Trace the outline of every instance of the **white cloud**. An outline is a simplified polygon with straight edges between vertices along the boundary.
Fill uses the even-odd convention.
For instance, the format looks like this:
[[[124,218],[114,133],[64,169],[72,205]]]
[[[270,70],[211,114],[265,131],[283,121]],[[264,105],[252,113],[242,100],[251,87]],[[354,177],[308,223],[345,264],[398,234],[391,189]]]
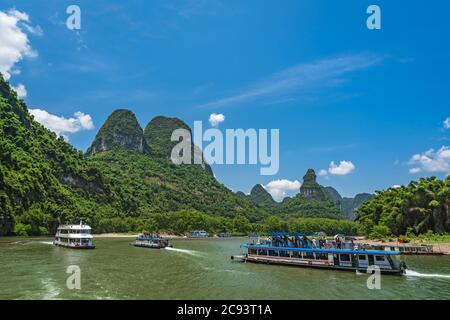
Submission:
[[[443,123],[444,127],[444,129],[450,129],[450,117],[447,117],[444,121]]]
[[[220,107],[247,103],[251,101],[259,100],[268,103],[269,98],[277,100],[288,97],[293,94],[306,94],[314,89],[337,86],[346,82],[345,76],[357,71],[369,68],[381,62],[382,58],[374,55],[362,54],[354,55],[341,56],[319,60],[311,63],[299,64],[275,73],[257,82],[249,87],[239,90],[237,94],[231,95],[227,97],[198,106],[201,107]]]
[[[334,161],[331,162],[329,167],[328,172],[333,175],[346,175],[354,171],[356,169],[355,168],[354,164],[350,161],[346,161],[344,160],[345,161],[340,161],[339,165],[336,165]]]
[[[350,161],[347,161],[343,160],[345,161],[340,161],[338,166],[333,160],[330,164],[328,170],[323,169],[319,171],[319,175],[322,176],[327,176],[328,174],[335,175],[345,175],[349,174],[355,170],[355,168],[354,164]]]
[[[292,181],[285,179],[283,179],[279,180],[274,180],[265,185],[262,186],[271,194],[275,201],[281,201],[286,197],[288,192],[291,191],[298,191],[301,185],[301,184],[298,180]]]
[[[25,13],[12,9],[6,12],[0,11],[0,42],[1,46],[0,51],[0,71],[4,76],[8,80],[12,74],[21,72],[13,68],[18,62],[25,58],[33,58],[37,56],[37,52],[32,49],[26,32],[37,34],[42,34],[42,29],[39,27],[33,27],[28,24],[29,20],[29,16]]]
[[[401,185],[394,185],[390,188],[395,189],[401,188]]]
[[[77,132],[83,130],[90,130],[94,128],[91,116],[87,114],[80,112],[75,112],[74,117],[68,118],[64,118],[64,117],[51,114],[44,110],[38,109],[29,109],[29,113],[33,115],[36,121],[42,124],[43,126],[68,140],[67,134]]]
[[[447,146],[442,146],[439,150],[435,151],[433,148],[421,154],[416,154],[412,156],[408,163],[414,167],[409,170],[410,173],[426,172],[433,173],[450,173],[450,148]]]
[[[210,121],[211,126],[216,127],[221,123],[225,121],[225,116],[222,114],[220,114],[212,113],[209,118],[209,123]]]
[[[13,86],[12,85],[12,89],[16,92],[18,97],[21,98],[25,98],[27,95],[27,91],[24,85],[23,84],[19,84],[19,85],[15,87]]]

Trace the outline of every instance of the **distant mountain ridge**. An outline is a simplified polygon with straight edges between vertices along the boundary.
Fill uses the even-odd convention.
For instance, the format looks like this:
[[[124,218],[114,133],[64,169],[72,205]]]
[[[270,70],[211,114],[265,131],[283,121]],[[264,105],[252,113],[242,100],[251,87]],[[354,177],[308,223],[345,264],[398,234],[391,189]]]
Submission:
[[[316,217],[336,219],[342,219],[344,218],[339,209],[331,200],[327,193],[321,185],[317,183],[314,169],[309,169],[303,177],[303,183],[300,188],[298,194],[292,197],[285,197],[281,203],[276,202],[268,191],[260,184],[255,185],[248,196],[241,192],[236,193],[241,196],[249,199],[260,208],[268,213],[281,216],[310,217]]]
[[[303,178],[303,182],[299,190],[299,193],[291,197],[285,197],[281,203],[275,202],[273,198],[270,194],[262,185],[258,184],[253,187],[249,195],[240,192],[236,193],[243,197],[247,197],[254,203],[263,208],[269,212],[279,215],[293,215],[307,217],[323,217],[327,218],[340,219],[344,218],[353,220],[359,207],[373,197],[373,195],[366,193],[357,194],[354,198],[343,198],[336,189],[330,186],[324,187],[317,183],[317,177],[313,169],[308,169]]]
[[[361,193],[356,195],[352,198],[346,197],[342,197],[337,190],[330,186],[324,187],[324,189],[335,204],[341,211],[345,217],[352,220],[355,219],[357,210],[360,206],[370,200],[375,195],[367,193]]]

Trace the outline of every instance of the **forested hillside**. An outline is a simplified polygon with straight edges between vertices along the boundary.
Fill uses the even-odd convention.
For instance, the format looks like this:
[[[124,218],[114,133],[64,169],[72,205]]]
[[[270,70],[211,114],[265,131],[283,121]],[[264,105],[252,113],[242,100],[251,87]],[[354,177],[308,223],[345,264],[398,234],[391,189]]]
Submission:
[[[408,231],[418,234],[425,233],[430,230],[437,233],[450,232],[450,176],[443,180],[433,177],[429,178],[422,178],[418,181],[412,181],[406,186],[402,186],[398,188],[391,188],[385,191],[377,193],[375,197],[363,205],[358,211],[356,219],[361,225],[363,232],[367,235],[379,236],[396,235],[403,235]]]
[[[123,109],[114,112],[99,132],[87,154],[92,156],[87,157],[38,123],[30,115],[24,102],[18,98],[7,82],[0,78],[0,234],[52,234],[59,223],[77,222],[82,218],[93,226],[94,230],[103,232],[139,230],[143,225],[152,226],[148,219],[153,215],[178,211],[197,212],[202,216],[221,217],[229,220],[237,216],[254,222],[264,217],[249,200],[238,196],[216,181],[209,171],[198,165],[175,166],[163,158],[152,156],[147,143],[143,138],[143,133],[132,112]]]
[[[55,229],[58,223],[79,216],[90,216],[95,212],[99,212],[101,208],[108,212],[109,189],[105,184],[102,176],[98,169],[88,163],[81,152],[77,150],[35,121],[29,113],[23,101],[18,99],[15,93],[0,74],[0,235],[10,234],[16,229],[17,233],[44,234]]]
[[[272,230],[308,231],[338,230],[354,233],[358,224],[345,220],[336,201],[338,193],[320,186],[316,181],[314,170],[308,170],[298,194],[277,204],[261,185],[257,185],[249,196],[242,193],[234,193],[215,179],[209,165],[175,165],[169,161],[169,154],[174,142],[170,141],[171,131],[179,127],[191,130],[179,119],[160,116],[149,122],[144,131],[130,110],[117,110],[108,118],[85,155],[35,121],[29,113],[25,104],[0,75],[0,235],[28,235],[53,234],[59,223],[74,223],[82,219],[93,226],[94,232],[135,232],[145,230],[183,232],[193,229],[205,229],[211,232],[229,231],[238,234],[254,231],[266,232]],[[442,180],[428,178],[379,193],[359,208],[356,221],[366,235],[404,234],[409,231],[419,234],[429,231],[450,232],[450,179]],[[362,195],[356,206],[365,201],[372,195]]]

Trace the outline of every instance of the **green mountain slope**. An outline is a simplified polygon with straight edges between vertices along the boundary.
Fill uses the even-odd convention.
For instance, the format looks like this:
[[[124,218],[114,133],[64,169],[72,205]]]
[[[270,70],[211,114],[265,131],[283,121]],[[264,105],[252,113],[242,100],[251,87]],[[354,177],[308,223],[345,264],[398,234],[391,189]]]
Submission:
[[[320,218],[339,219],[343,219],[345,218],[340,211],[338,207],[328,198],[324,200],[309,199],[304,197],[300,194],[298,194],[294,197],[288,198],[283,201],[276,209],[279,215],[302,217],[315,217]]]
[[[88,152],[91,156],[87,157],[33,119],[23,101],[19,100],[6,81],[0,79],[0,234],[52,234],[59,223],[76,222],[83,218],[98,232],[138,230],[145,223],[163,229],[164,223],[152,223],[162,214],[177,211],[174,217],[185,215],[184,228],[189,226],[189,219],[197,219],[196,227],[205,223],[212,224],[222,221],[222,225],[229,225],[222,220],[236,217],[237,221],[255,221],[261,219],[261,214],[250,201],[235,194],[216,181],[210,173],[199,165],[186,165],[176,166],[165,159],[152,157],[140,127],[131,111],[123,110],[115,111],[101,128]],[[171,224],[171,218],[163,220]],[[208,217],[224,218],[216,220]],[[178,225],[177,230],[185,230]]]
[[[253,203],[260,205],[271,205],[275,204],[275,202],[269,192],[267,192],[266,188],[265,190],[261,184],[256,184],[252,189],[250,193],[249,198]]]
[[[111,189],[112,198],[116,207],[125,215],[135,217],[148,217],[155,213],[170,212],[187,209],[194,209],[208,214],[233,218],[239,213],[254,221],[258,219],[258,213],[254,205],[250,201],[235,194],[218,182],[207,172],[199,166],[192,165],[174,165],[165,160],[157,159],[135,152],[130,152],[123,150],[113,150],[96,154],[89,158],[89,163],[98,168],[106,178]]]
[[[148,123],[144,130],[144,135],[149,147],[150,153],[153,158],[165,159],[170,162],[172,149],[179,141],[171,141],[171,137],[173,132],[178,129],[184,129],[190,132],[192,140],[192,129],[184,122],[177,118],[171,118],[163,116],[157,116]],[[194,154],[199,154],[203,158],[198,147],[191,143],[191,159],[193,164]],[[204,161],[201,166],[209,173],[213,175],[211,167]]]
[[[107,204],[108,190],[99,171],[87,163],[80,152],[35,121],[28,112],[25,103],[19,99],[0,74],[0,235],[11,234],[15,227],[25,232],[35,234],[46,233],[50,230],[54,230],[58,222],[91,214],[101,204]]]
[[[116,149],[127,150],[143,153],[148,152],[148,147],[145,141],[142,129],[139,124],[134,113],[128,110],[119,109],[113,112],[108,118],[97,134],[91,146],[86,153],[88,155],[92,155],[99,152]]]

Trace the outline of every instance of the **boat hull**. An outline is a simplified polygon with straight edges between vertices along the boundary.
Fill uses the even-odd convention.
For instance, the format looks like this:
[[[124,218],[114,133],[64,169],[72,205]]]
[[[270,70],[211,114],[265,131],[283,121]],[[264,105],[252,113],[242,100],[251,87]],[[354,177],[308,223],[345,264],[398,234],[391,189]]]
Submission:
[[[89,246],[71,246],[55,243],[54,244],[55,246],[67,248],[72,249],[82,250],[86,250],[95,249],[95,245]]]
[[[152,249],[161,249],[167,247],[172,247],[169,245],[170,246],[164,245],[152,245],[136,244],[132,244],[133,246],[138,247]]]
[[[355,267],[349,267],[337,266],[329,264],[326,260],[322,261],[318,261],[310,260],[310,261],[294,259],[283,258],[269,257],[257,257],[249,255],[247,256],[232,256],[232,260],[239,261],[255,263],[263,264],[282,265],[286,266],[312,268],[332,270],[345,271],[350,271],[354,272],[358,271],[363,273],[367,273],[367,268]],[[380,268],[381,274],[398,275],[404,274],[404,269],[386,269]]]

